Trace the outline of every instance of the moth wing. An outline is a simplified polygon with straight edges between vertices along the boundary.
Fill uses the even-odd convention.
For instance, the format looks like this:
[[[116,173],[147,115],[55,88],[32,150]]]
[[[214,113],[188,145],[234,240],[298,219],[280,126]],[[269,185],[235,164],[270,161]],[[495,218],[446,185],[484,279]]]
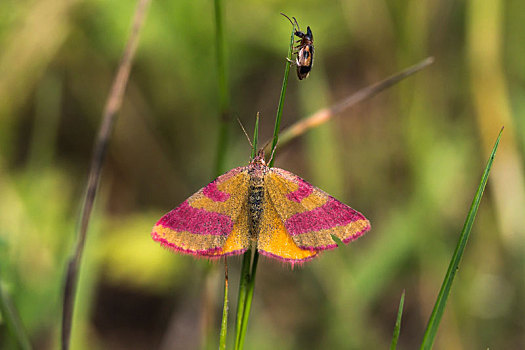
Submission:
[[[314,251],[318,251],[336,248],[336,243],[332,238],[333,234],[346,244],[360,236],[370,229],[370,223],[363,215],[297,176],[287,171],[277,168],[271,168],[267,175],[265,181],[274,208],[281,218],[288,233],[299,248]]]
[[[175,251],[199,256],[212,257],[219,257],[224,255],[241,254],[249,247],[248,234],[244,227],[247,223],[246,215],[241,215],[242,211],[246,209],[249,184],[249,176],[246,167],[238,167],[222,175],[190,197],[179,206],[163,216],[155,225],[151,234],[153,239],[162,245]]]
[[[288,232],[282,219],[270,199],[271,198],[267,187],[264,195],[266,199],[263,202],[263,208],[261,220],[259,224],[259,230],[257,244],[258,251],[263,255],[293,264],[298,263],[302,263],[311,259],[317,255],[316,251],[309,250],[300,248],[292,238]]]

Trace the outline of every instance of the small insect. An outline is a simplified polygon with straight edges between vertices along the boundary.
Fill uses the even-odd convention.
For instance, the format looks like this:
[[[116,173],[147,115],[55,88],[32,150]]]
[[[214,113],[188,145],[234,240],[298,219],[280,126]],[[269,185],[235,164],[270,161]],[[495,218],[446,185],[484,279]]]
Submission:
[[[356,239],[370,229],[370,223],[363,215],[297,176],[285,170],[266,166],[264,151],[260,150],[254,159],[246,166],[235,168],[222,175],[190,197],[179,206],[163,216],[155,225],[151,234],[153,239],[165,247],[178,252],[211,259],[242,254],[252,247],[256,248],[260,254],[292,264],[300,264],[317,256],[319,252],[338,247],[332,236],[336,237],[346,244]]]
[[[296,62],[290,61],[297,66],[297,75],[300,80],[307,78],[311,70],[313,63],[314,48],[313,43],[313,35],[311,30],[308,25],[306,33],[302,32],[295,17],[292,17],[294,21],[292,21],[289,17],[282,13],[280,14],[286,17],[292,24],[295,30],[296,26],[297,28],[293,34],[301,39],[296,41],[299,45],[295,46],[296,51],[294,52],[297,56],[296,58]]]

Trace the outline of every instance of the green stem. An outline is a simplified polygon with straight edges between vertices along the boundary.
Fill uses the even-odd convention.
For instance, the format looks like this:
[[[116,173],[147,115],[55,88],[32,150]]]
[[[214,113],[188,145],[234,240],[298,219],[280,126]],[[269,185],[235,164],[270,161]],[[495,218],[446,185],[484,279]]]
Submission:
[[[289,49],[287,57],[289,58],[286,63],[284,76],[281,91],[277,112],[275,123],[272,145],[270,155],[271,159],[268,165],[270,167],[272,167],[274,162],[274,157],[271,157],[277,145],[278,141],[281,120],[288,80],[291,63],[290,61],[292,56],[294,40],[294,35],[295,31],[293,27],[291,33]]]
[[[239,342],[239,349],[243,348],[246,331],[249,318],[254,291],[255,282],[257,266],[259,254],[255,249],[252,265],[251,273],[248,280],[246,293],[245,304],[241,326]]]
[[[244,320],[245,302],[247,294],[248,284],[250,277],[251,248],[244,255],[242,264],[238,296],[236,326],[235,349],[239,349],[241,345],[240,344],[242,324]]]
[[[445,277],[439,293],[433,310],[428,323],[420,349],[428,350],[432,348],[435,337],[442,317],[445,309],[447,300],[451,290],[452,284],[459,268],[459,264],[465,249],[479,206],[488,178],[500,140],[504,128],[502,128],[495,143],[481,180],[467,216],[466,220],[458,241],[456,248],[452,257]]]
[[[393,336],[390,349],[392,350],[396,350],[400,332],[402,315],[404,306],[405,294],[405,290],[403,290],[399,305],[397,317],[393,334]]]
[[[236,331],[235,350],[242,346],[244,339],[244,333],[247,328],[242,326],[246,319],[245,315],[246,309],[246,301],[249,290],[252,289],[251,295],[253,295],[253,284],[250,273],[250,267],[252,252],[250,248],[244,255],[241,271],[238,302],[237,309]],[[257,113],[254,130],[251,157],[253,159],[257,153],[258,141],[259,117],[259,113]],[[257,257],[257,252],[255,249],[255,253]],[[255,266],[256,264],[256,260],[254,260]]]
[[[251,272],[248,274],[243,273],[249,269],[249,263],[251,259],[247,258],[252,255],[250,249],[245,255],[243,263],[239,292],[239,299],[237,317],[237,334],[236,338],[235,349],[243,349],[245,336],[250,313],[254,290],[258,259],[259,255],[256,249],[254,253]],[[272,147],[272,154],[277,145],[283,108],[290,68],[290,61],[293,50],[295,28],[292,28],[288,54],[288,59],[286,63],[285,70],[275,123]],[[252,159],[256,153],[258,126],[258,120],[257,118],[256,129],[254,133],[254,146],[252,152]],[[274,160],[272,156],[268,166],[272,167]]]
[[[225,171],[224,166],[229,133],[229,114],[230,104],[229,87],[227,78],[226,61],[226,57],[224,41],[223,18],[222,4],[221,0],[214,0],[215,26],[216,57],[219,99],[219,106],[218,110],[219,124],[218,139],[215,169],[215,175],[218,176]],[[219,343],[219,349],[226,349],[228,318],[228,273],[227,258],[225,258],[224,300]]]
[[[227,260],[226,258],[224,263],[225,269],[225,274],[224,293],[223,310],[221,326],[220,335],[219,350],[226,350],[227,331],[228,319],[228,269]]]
[[[219,118],[219,128],[217,150],[215,169],[216,175],[217,177],[225,171],[224,166],[229,131],[230,119],[229,115],[230,105],[230,101],[229,86],[227,78],[226,59],[224,40],[222,5],[221,0],[214,0],[215,22],[216,57],[218,80],[219,102],[219,108],[218,112]]]

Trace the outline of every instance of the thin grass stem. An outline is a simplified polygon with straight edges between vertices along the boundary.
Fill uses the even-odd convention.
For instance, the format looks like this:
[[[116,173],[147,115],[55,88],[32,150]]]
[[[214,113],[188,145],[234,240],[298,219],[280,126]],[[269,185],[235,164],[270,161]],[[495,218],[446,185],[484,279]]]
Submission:
[[[239,349],[240,347],[241,332],[243,319],[244,319],[245,303],[250,270],[251,257],[252,253],[250,248],[244,255],[241,270],[240,281],[238,295],[237,311],[236,320],[235,345],[235,349]]]
[[[225,350],[226,348],[227,335],[228,315],[228,269],[227,258],[224,262],[225,273],[224,292],[223,311],[221,325],[219,345],[219,350]]]
[[[234,349],[243,349],[245,336],[249,319],[255,284],[255,279],[259,254],[255,248],[253,255],[251,270],[248,275],[242,274],[241,277],[240,287],[245,286],[243,290],[243,300],[239,299],[237,319],[236,345]],[[292,28],[288,54],[288,59],[286,62],[284,76],[276,116],[273,138],[270,154],[272,154],[278,143],[280,126],[290,68],[290,62],[293,49],[295,28]],[[256,155],[257,143],[255,139],[258,135],[258,117],[254,134],[254,146],[252,152],[252,158]],[[251,262],[246,257],[251,251],[245,252],[245,258],[243,262],[243,272],[245,267],[245,262]],[[268,167],[273,166],[274,158],[272,157],[269,162]]]
[[[270,150],[266,154],[272,154],[277,145],[279,138],[280,124],[282,115],[288,80],[291,63],[291,59],[293,50],[294,38],[295,29],[293,26],[290,40],[289,51],[288,51],[283,80],[279,101],[277,111],[275,123],[274,130],[273,138]],[[272,168],[275,158],[273,156],[268,165],[268,166]]]
[[[68,262],[64,288],[64,294],[62,316],[62,331],[61,335],[62,349],[69,349],[76,292],[81,261],[86,239],[88,227],[95,199],[97,192],[103,164],[106,155],[110,137],[120,109],[130,73],[132,63],[138,43],[139,34],[145,18],[150,0],[139,0],[135,11],[132,28],[121,60],[104,108],[102,119],[97,138],[95,142],[85,194],[79,227],[77,235],[77,242],[73,253]]]
[[[392,350],[396,350],[401,328],[401,322],[404,305],[405,295],[405,290],[403,290],[400,301],[398,309],[397,317],[394,329],[391,345],[390,349]]]
[[[400,72],[381,81],[366,87],[329,107],[324,108],[301,120],[295,123],[283,131],[280,136],[280,147],[281,149],[291,141],[296,138],[302,135],[311,129],[319,126],[327,122],[334,116],[340,113],[356,104],[372,97],[398,83],[412,75],[431,65],[434,61],[434,57],[429,57],[424,60]],[[270,152],[273,148],[273,142],[271,147],[267,147],[266,153]]]
[[[452,257],[446,274],[444,279],[431,315],[428,322],[420,349],[428,350],[432,348],[435,337],[446,306],[447,300],[451,290],[452,284],[459,268],[459,264],[462,257],[472,229],[473,225],[484,191],[499,143],[504,128],[502,128],[493,147],[491,154],[486,166],[476,193],[474,197],[455,250]]]
[[[218,109],[219,125],[217,149],[215,168],[215,175],[219,177],[225,170],[225,160],[228,143],[230,123],[230,103],[229,86],[227,77],[226,58],[223,22],[223,8],[221,0],[214,0],[215,27],[216,57],[219,98],[219,111]],[[228,273],[227,256],[224,260],[225,275],[224,280],[224,293],[223,308],[221,326],[219,344],[219,349],[226,349],[228,318]],[[209,332],[205,330],[203,334],[207,335]]]
[[[221,0],[214,0],[215,26],[216,59],[217,69],[218,84],[219,100],[218,112],[219,120],[219,126],[217,150],[215,169],[215,175],[219,176],[225,171],[224,166],[230,126],[230,94],[229,83],[227,77],[226,56],[224,35],[223,16],[223,5]]]

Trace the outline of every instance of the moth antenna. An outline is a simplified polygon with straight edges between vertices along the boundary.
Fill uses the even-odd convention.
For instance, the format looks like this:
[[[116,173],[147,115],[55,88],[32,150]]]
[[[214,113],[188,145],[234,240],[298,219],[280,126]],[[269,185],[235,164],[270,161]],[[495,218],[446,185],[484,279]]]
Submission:
[[[301,31],[300,27],[295,17],[292,17],[295,22],[295,24],[297,27],[299,31]]]
[[[245,135],[251,147],[253,148],[253,145],[242,123],[238,117],[237,120]]]
[[[294,28],[295,28],[295,24],[294,23],[288,16],[281,12],[280,14],[288,19]],[[293,18],[295,19],[294,16]],[[296,22],[297,24],[297,21]]]

